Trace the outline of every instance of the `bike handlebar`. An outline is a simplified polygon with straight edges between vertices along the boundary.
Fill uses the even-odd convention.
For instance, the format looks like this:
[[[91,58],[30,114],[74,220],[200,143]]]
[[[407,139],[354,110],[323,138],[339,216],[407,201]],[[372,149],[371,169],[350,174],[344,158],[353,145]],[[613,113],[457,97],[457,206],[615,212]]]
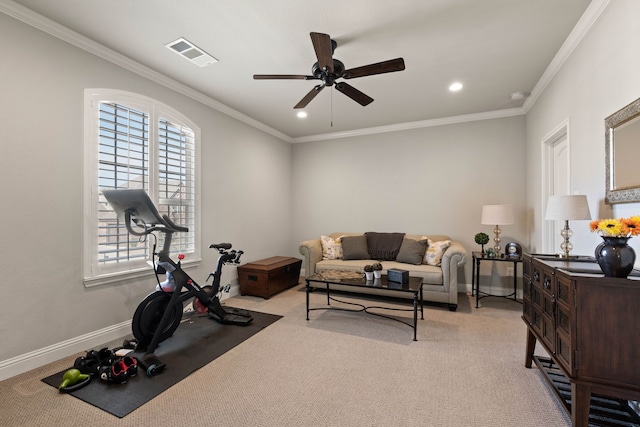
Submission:
[[[188,232],[189,228],[177,225],[165,214],[161,215],[156,208],[146,191],[142,189],[117,189],[108,190],[104,189],[102,193],[119,217],[124,214],[127,228],[130,233],[138,236],[142,236],[156,230],[164,232],[168,234],[175,232]],[[129,223],[133,220],[139,227],[141,222],[146,229],[145,232],[133,230]]]
[[[163,213],[162,217],[172,231],[184,232],[188,232],[189,231],[188,227],[179,226],[172,222],[168,215],[164,214]]]

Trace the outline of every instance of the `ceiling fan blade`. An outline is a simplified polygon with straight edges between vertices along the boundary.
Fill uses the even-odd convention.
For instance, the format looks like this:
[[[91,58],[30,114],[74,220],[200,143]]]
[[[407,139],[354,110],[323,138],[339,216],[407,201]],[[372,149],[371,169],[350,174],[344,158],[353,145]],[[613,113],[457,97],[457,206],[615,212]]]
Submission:
[[[270,74],[254,74],[252,78],[257,80],[264,79],[299,79],[304,80],[317,79],[313,76],[301,75],[290,75]]]
[[[323,70],[328,69],[329,73],[334,71],[333,64],[333,60],[332,56],[333,52],[332,44],[330,36],[327,34],[311,32],[310,34],[320,69]]]
[[[335,85],[336,89],[352,99],[357,102],[363,106],[367,105],[374,101],[374,99],[365,94],[346,83],[340,82]]]
[[[364,66],[353,68],[345,71],[342,77],[346,79],[386,73],[405,70],[405,66],[403,58],[397,58],[390,60],[381,62]]]
[[[318,93],[324,89],[325,85],[318,85],[313,88],[305,96],[299,103],[294,106],[294,109],[300,109],[306,107],[306,106]]]

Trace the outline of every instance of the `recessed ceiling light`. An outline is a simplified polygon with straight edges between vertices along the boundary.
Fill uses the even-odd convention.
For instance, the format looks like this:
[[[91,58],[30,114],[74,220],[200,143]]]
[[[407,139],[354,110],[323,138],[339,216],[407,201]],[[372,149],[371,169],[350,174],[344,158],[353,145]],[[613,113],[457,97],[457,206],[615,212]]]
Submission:
[[[516,100],[521,100],[527,97],[529,95],[525,92],[520,91],[516,92],[515,92],[510,95],[511,99],[515,101]]]
[[[449,86],[449,90],[453,92],[460,91],[463,87],[462,83],[458,82],[454,82]]]
[[[307,117],[307,113],[304,111],[300,111],[297,113],[297,117],[301,118],[305,118]]]

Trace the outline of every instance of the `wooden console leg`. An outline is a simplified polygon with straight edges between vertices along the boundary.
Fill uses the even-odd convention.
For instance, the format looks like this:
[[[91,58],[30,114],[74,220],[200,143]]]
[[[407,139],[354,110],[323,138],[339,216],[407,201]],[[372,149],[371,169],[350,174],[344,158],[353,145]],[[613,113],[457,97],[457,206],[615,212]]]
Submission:
[[[591,390],[589,386],[578,384],[572,382],[571,386],[572,404],[571,411],[572,427],[588,427],[588,423],[590,407]]]
[[[532,365],[533,355],[535,350],[536,338],[532,332],[528,327],[527,332],[527,339],[526,350],[525,367],[530,369]]]

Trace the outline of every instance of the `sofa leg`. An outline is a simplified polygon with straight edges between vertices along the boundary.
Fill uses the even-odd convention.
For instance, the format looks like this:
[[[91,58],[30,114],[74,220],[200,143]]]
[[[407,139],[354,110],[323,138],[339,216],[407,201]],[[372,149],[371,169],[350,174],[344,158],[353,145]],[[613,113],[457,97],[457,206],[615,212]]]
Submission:
[[[454,312],[457,310],[457,304],[449,304],[448,307],[449,307],[449,311]]]

